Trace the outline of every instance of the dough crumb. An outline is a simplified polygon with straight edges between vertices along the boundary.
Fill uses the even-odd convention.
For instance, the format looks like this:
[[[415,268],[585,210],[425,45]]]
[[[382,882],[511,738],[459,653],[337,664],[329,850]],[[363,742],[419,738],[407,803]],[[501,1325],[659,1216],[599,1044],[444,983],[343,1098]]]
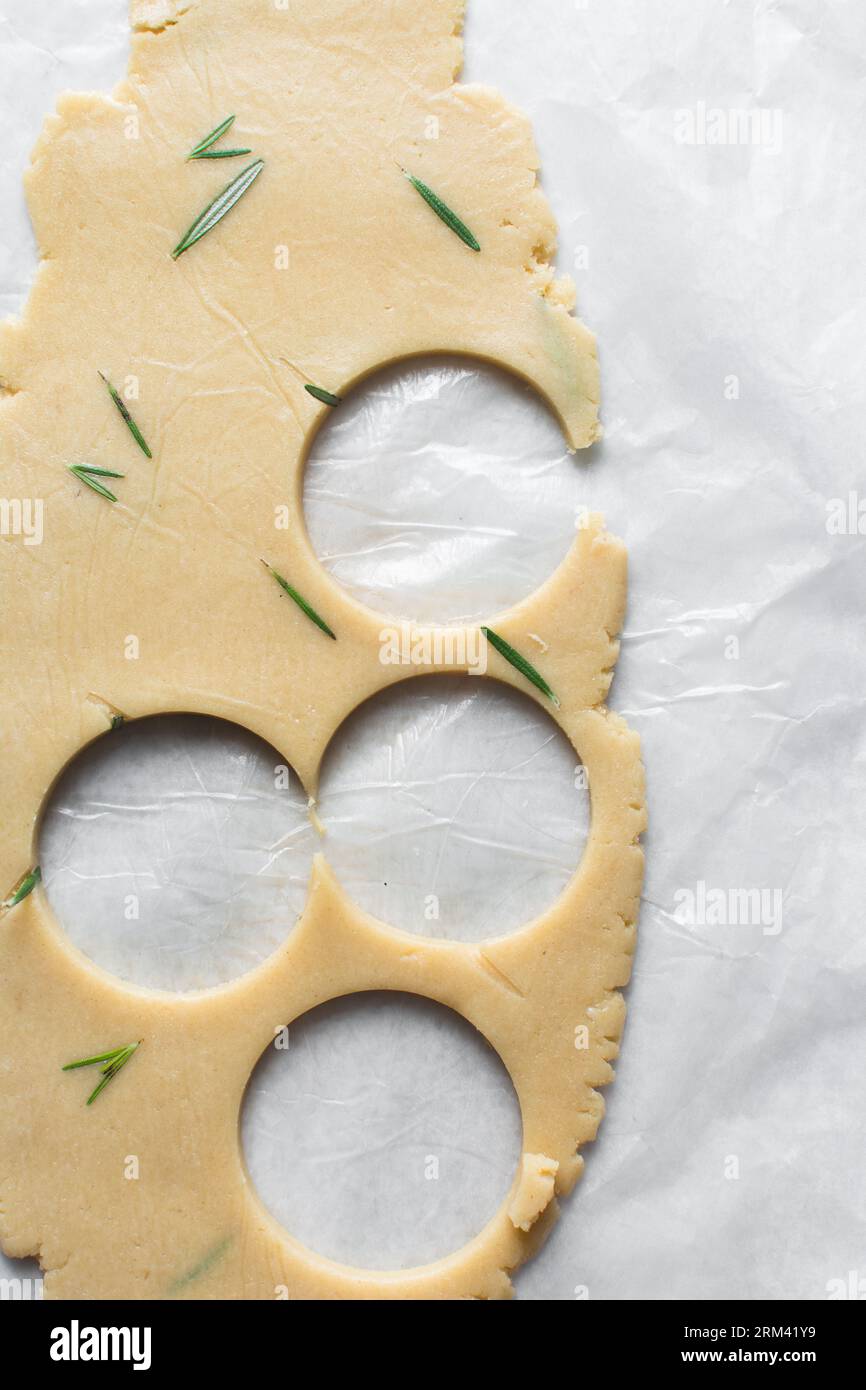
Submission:
[[[558,1162],[544,1155],[526,1153],[523,1157],[520,1183],[509,1208],[509,1217],[515,1228],[527,1232],[549,1204],[554,1194],[555,1179],[559,1168]]]
[[[314,797],[309,797],[307,807],[309,820],[320,837],[325,839],[326,833],[326,829],[318,813],[318,803]]]

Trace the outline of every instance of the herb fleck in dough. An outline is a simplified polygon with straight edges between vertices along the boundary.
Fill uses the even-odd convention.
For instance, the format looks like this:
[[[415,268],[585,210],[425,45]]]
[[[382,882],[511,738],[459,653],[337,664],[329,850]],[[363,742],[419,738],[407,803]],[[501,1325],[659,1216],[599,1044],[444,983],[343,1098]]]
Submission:
[[[389,361],[432,351],[473,353],[519,373],[550,401],[573,448],[598,438],[598,373],[593,335],[572,315],[573,287],[553,273],[554,221],[536,182],[537,157],[527,120],[487,88],[454,85],[461,58],[459,0],[321,0],[278,7],[258,0],[134,0],[130,73],[111,96],[65,95],[37,143],[26,187],[42,261],[24,318],[1,330],[3,494],[45,499],[44,544],[0,546],[6,643],[1,715],[3,808],[0,830],[0,1238],[9,1255],[39,1255],[48,1298],[377,1298],[507,1297],[510,1272],[536,1248],[581,1169],[580,1147],[595,1136],[621,1030],[642,872],[643,780],[637,739],[606,706],[625,600],[625,551],[592,517],[561,567],[534,597],[489,621],[508,649],[528,654],[561,703],[558,709],[496,650],[488,674],[526,691],[560,724],[589,770],[593,827],[579,872],[554,907],[520,933],[479,946],[404,938],[360,913],[318,859],[305,912],[281,950],[248,976],[202,995],[174,996],[129,987],[86,960],[68,943],[39,886],[11,907],[7,902],[34,866],[39,809],[61,768],[121,710],[127,719],[183,709],[238,721],[278,748],[313,796],[324,748],[356,705],[407,673],[378,661],[380,619],[349,600],[319,566],[307,542],[300,505],[304,450],[323,417],[354,383]],[[509,1069],[522,1106],[524,1159],[501,1211],[466,1248],[430,1266],[395,1274],[348,1269],[308,1252],[272,1221],[246,1179],[237,1133],[243,1089],[275,1026],[343,993],[386,988],[420,993],[458,1010],[483,1032]],[[175,261],[171,250],[231,177],[232,165],[186,158],[232,112],[231,147],[249,148],[264,167],[233,207]],[[89,1109],[64,1064],[141,1038],[134,1060]],[[121,475],[112,503],[68,470],[73,464]],[[334,641],[277,588],[261,557],[334,629]],[[100,371],[120,391],[153,458],[147,459],[99,379]],[[478,242],[477,252],[401,173],[418,179]],[[291,529],[274,530],[275,506],[291,509]],[[128,1154],[137,1155],[140,1181],[122,1179]],[[124,659],[129,635],[137,639],[138,660]]]

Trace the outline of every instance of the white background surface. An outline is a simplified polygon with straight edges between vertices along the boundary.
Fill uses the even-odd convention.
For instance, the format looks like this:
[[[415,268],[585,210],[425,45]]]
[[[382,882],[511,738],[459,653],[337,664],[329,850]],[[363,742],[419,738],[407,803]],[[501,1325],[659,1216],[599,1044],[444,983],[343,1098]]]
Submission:
[[[647,886],[623,1053],[585,1176],[541,1256],[516,1277],[524,1299],[731,1297],[820,1299],[853,1269],[866,1281],[864,930],[863,536],[828,531],[828,505],[860,487],[864,360],[863,166],[866,11],[854,0],[470,0],[465,78],[492,83],[531,114],[561,235],[560,266],[578,279],[580,313],[600,336],[606,441],[588,456],[569,460],[551,420],[526,391],[466,362],[388,373],[347,406],[318,442],[308,475],[308,521],[317,549],[339,578],[375,606],[437,618],[484,614],[533,589],[563,555],[580,506],[600,509],[631,552],[630,614],[611,702],[643,736],[650,791]],[[330,1005],[294,1029],[289,1054],[272,1054],[255,1074],[244,1118],[245,1151],[263,1199],[294,1234],[327,1253],[377,1266],[442,1255],[478,1230],[507,1191],[520,1142],[509,1078],[471,1031],[427,1003],[373,1000]],[[43,831],[43,865],[58,916],[77,943],[119,974],[180,989],[233,975],[269,951],[291,927],[316,843],[297,788],[274,793],[275,754],[244,734],[189,720],[126,730],[92,749],[61,785]],[[451,683],[388,698],[357,717],[329,754],[322,794],[326,853],[362,905],[407,928],[475,939],[522,921],[554,899],[578,861],[587,811],[570,753],[540,712],[497,689]],[[63,88],[109,88],[126,68],[124,0],[0,0],[3,248],[0,252],[0,309],[19,309],[35,264],[19,179],[42,120]],[[780,922],[687,923],[675,909],[701,882],[727,895],[758,887],[782,907]],[[681,143],[676,134],[698,106],[766,112],[770,143]],[[132,891],[142,899],[139,933],[118,927],[117,901]],[[433,926],[422,913],[427,894],[441,898]],[[423,1177],[428,1156],[440,1158],[439,1181]],[[0,1257],[0,1275],[28,1270]],[[332,1189],[321,1197],[323,1155]]]

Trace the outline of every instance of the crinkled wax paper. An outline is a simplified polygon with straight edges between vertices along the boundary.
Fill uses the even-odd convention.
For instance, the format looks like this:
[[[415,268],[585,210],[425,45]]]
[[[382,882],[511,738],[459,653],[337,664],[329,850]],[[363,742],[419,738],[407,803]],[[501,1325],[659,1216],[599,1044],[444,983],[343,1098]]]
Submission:
[[[564,556],[583,508],[602,510],[631,553],[630,609],[611,702],[642,735],[649,778],[648,876],[624,1048],[599,1141],[547,1247],[516,1279],[521,1298],[828,1298],[866,1278],[863,1059],[866,1045],[863,820],[862,464],[866,10],[850,0],[470,0],[465,78],[493,84],[531,115],[561,233],[560,267],[578,280],[580,313],[600,336],[606,441],[572,459],[545,408],[525,387],[464,359],[389,368],[344,406],[317,441],[307,478],[307,518],[316,549],[338,580],[382,613],[446,620],[488,615],[536,588]],[[345,727],[326,757],[320,800],[323,841],[278,754],[243,732],[189,716],[129,728],[92,747],[63,778],[45,821],[41,852],[50,896],[65,930],[105,967],[143,983],[184,990],[236,976],[276,947],[302,906],[311,855],[321,846],[361,905],[408,930],[476,939],[518,926],[553,900],[578,862],[587,824],[587,795],[570,749],[539,708],[486,682],[427,680],[384,696]],[[292,1028],[288,1052],[271,1051],[252,1079],[243,1125],[246,1155],[262,1199],[293,1234],[336,1258],[390,1267],[443,1255],[477,1232],[507,1191],[520,1147],[517,1107],[504,1068],[466,1024],[424,1000],[338,1000]],[[43,119],[62,88],[109,88],[126,68],[125,0],[1,0],[4,246],[0,252],[0,308],[19,309],[35,265],[19,179]],[[0,1275],[32,1273],[27,1263],[0,1259]]]

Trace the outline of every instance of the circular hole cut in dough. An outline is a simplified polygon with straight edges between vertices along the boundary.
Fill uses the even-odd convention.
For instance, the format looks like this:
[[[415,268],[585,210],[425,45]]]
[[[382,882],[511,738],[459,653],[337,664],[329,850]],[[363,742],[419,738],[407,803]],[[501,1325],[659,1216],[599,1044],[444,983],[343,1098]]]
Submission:
[[[244,1100],[241,1135],[247,1167],[263,1204],[290,1234],[313,1251],[346,1264],[369,1269],[398,1270],[442,1258],[475,1237],[506,1199],[520,1155],[522,1129],[518,1102],[507,1069],[480,1033],[458,1014],[430,1000],[406,994],[373,992],[330,1001],[291,1024],[282,1046],[270,1045],[253,1073]]]
[[[564,734],[534,700],[492,680],[436,675],[412,678],[368,701],[338,730],[323,763],[318,807],[326,835],[323,850],[343,887],[361,908],[391,925],[421,936],[476,942],[518,931],[554,903],[579,868],[591,815],[585,770]]]
[[[583,498],[580,466],[568,452],[557,420],[534,389],[503,370],[463,356],[405,360],[370,377],[328,413],[311,446],[304,477],[304,511],[310,541],[322,564],[354,597],[377,612],[428,623],[476,622],[510,606],[536,591],[556,569],[573,544]]]
[[[307,800],[296,777],[276,751],[252,733],[226,721],[192,714],[152,717],[124,725],[90,744],[65,768],[46,805],[40,828],[40,861],[49,900],[62,929],[83,953],[112,974],[136,985],[181,992],[219,985],[246,973],[280,947],[304,906],[313,856],[320,845],[307,816]]]

